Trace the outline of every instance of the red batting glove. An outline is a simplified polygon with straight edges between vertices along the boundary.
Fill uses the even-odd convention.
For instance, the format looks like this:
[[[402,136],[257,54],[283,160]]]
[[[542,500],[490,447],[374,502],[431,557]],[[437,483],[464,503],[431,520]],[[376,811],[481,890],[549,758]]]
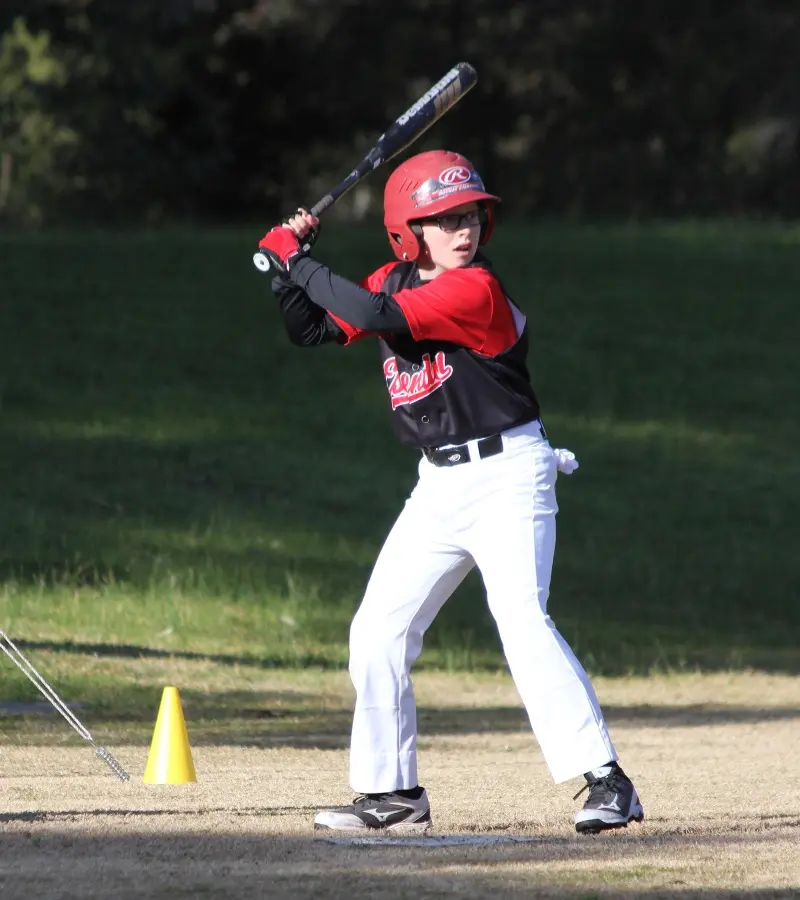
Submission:
[[[278,273],[284,273],[288,272],[291,262],[306,252],[306,248],[301,248],[298,238],[292,229],[284,226],[276,226],[269,231],[260,241],[258,245],[261,254],[267,258],[270,264],[263,270],[265,271],[271,268]]]

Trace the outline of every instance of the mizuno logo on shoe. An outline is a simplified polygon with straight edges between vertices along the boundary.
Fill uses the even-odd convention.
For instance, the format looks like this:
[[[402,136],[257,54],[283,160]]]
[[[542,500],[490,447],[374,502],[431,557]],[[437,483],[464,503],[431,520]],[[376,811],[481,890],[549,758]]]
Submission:
[[[393,809],[386,811],[380,811],[374,809],[370,810],[364,810],[362,814],[372,816],[379,822],[384,822],[392,815],[402,811],[402,809]],[[411,810],[411,807],[405,808]]]

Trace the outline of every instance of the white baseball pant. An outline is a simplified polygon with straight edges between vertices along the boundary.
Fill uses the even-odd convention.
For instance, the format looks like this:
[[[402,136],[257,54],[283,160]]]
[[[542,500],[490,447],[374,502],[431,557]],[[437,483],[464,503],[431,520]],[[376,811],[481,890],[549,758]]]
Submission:
[[[376,793],[415,787],[418,783],[416,745],[416,707],[409,670],[421,652],[424,633],[451,594],[475,564],[483,576],[489,607],[497,625],[509,668],[554,781],[561,782],[617,759],[602,713],[587,674],[546,612],[556,537],[556,457],[536,422],[503,433],[504,452],[451,467],[436,467],[423,457],[419,466],[419,479],[381,550],[350,631],[350,672],[356,695],[350,753],[350,783],[358,793]]]

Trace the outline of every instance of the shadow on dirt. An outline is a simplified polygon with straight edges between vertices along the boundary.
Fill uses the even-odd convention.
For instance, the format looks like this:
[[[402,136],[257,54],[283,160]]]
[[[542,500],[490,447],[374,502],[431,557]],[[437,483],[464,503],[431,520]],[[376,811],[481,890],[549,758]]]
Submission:
[[[738,852],[756,855],[776,841],[788,842],[800,823],[796,817],[765,831],[757,821],[748,834],[666,833],[610,835],[595,839],[537,836],[518,826],[520,833],[433,835],[429,838],[341,845],[321,839],[250,834],[235,830],[177,831],[158,828],[158,821],[171,812],[99,811],[1,814],[5,865],[0,875],[4,896],[48,898],[151,898],[211,896],[221,898],[327,898],[331,900],[379,893],[396,898],[438,898],[452,894],[467,898],[580,897],[628,899],[641,898],[703,898],[707,900],[782,900],[798,896],[792,889],[707,888],[699,871],[682,869],[676,860],[697,858],[697,852],[715,854],[739,847]],[[114,817],[154,815],[155,829],[128,835],[105,830],[118,825]],[[255,807],[230,813],[251,827],[267,816],[280,815],[288,808]],[[589,861],[603,867],[604,878],[598,882]],[[95,835],[86,835],[88,827],[104,829]]]

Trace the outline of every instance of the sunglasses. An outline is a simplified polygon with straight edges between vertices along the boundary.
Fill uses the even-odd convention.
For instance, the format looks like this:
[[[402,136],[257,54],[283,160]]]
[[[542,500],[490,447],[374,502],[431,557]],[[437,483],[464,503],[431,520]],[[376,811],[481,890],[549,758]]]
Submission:
[[[487,222],[486,210],[481,208],[458,214],[448,214],[437,217],[432,217],[421,220],[424,223],[436,224],[442,232],[453,233],[465,227],[473,227],[479,225],[483,225]]]

